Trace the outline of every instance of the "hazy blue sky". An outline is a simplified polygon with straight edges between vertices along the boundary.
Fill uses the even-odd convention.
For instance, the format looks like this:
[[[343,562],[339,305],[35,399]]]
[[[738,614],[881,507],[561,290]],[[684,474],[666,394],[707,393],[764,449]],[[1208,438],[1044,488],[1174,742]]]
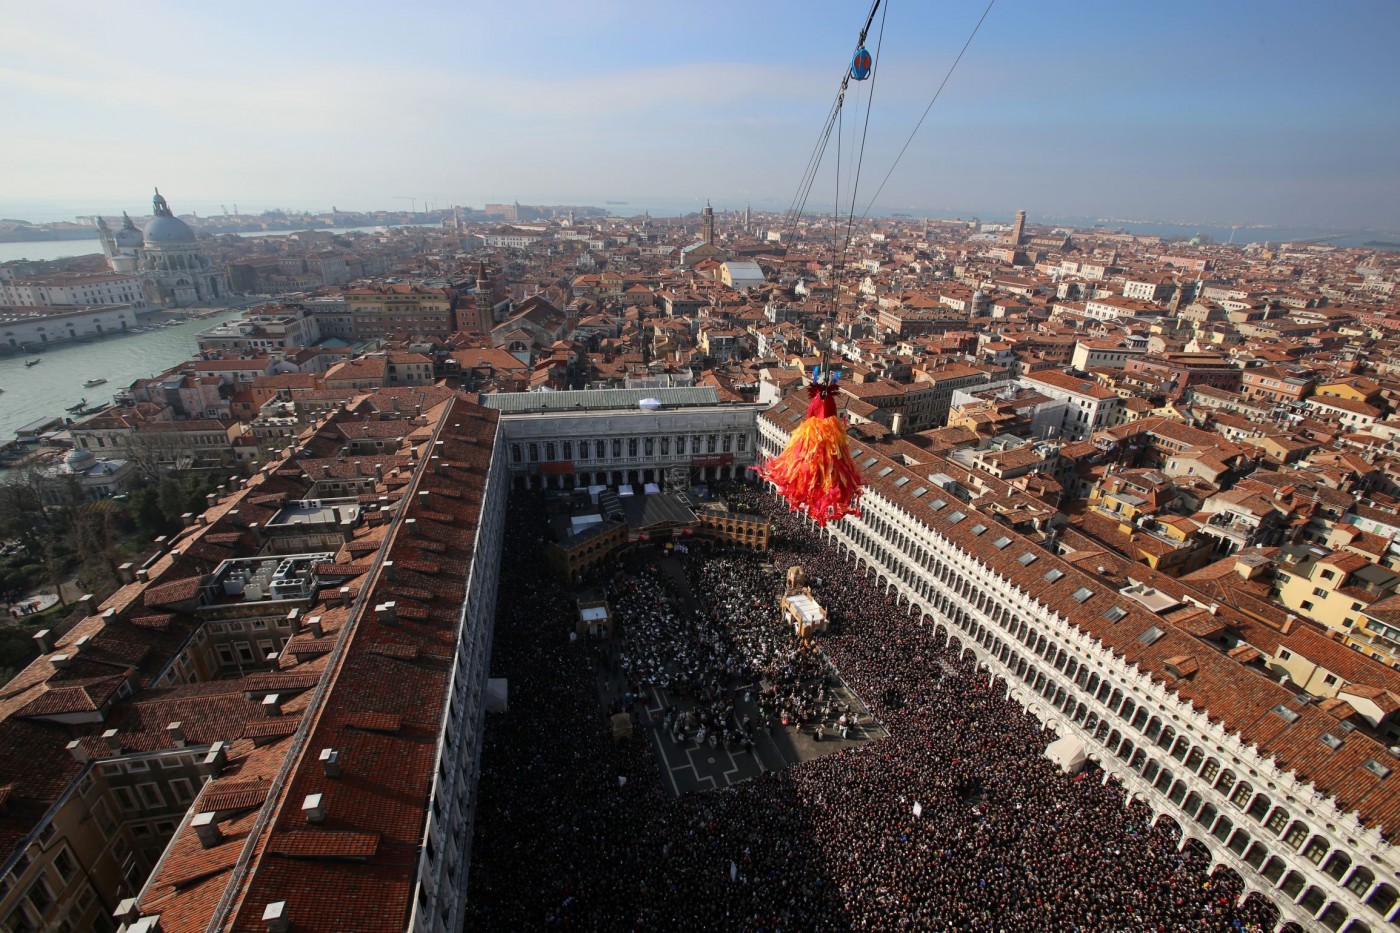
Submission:
[[[661,200],[787,206],[835,91],[868,3],[813,0],[684,3],[529,0],[502,3],[318,2],[45,3],[0,1],[0,95],[6,117],[0,153],[0,201],[90,199],[142,208],[157,183],[176,205],[216,202],[310,208],[390,207],[422,202]],[[1000,0],[880,199],[880,207],[1174,220],[1400,227],[1400,2],[1315,2]],[[985,5],[983,0],[890,0],[862,183],[872,193]],[[818,183],[812,205],[828,208],[835,192],[829,175]],[[847,100],[846,142],[869,81]]]

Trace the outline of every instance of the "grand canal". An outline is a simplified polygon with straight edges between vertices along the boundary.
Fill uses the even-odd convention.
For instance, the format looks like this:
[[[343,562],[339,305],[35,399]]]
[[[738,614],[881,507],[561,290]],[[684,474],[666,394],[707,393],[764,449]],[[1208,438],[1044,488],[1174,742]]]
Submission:
[[[145,332],[114,335],[84,343],[54,344],[39,354],[0,356],[0,444],[13,440],[15,429],[46,416],[67,416],[66,409],[84,399],[90,404],[110,401],[113,393],[126,389],[135,379],[147,378],[193,356],[197,352],[196,333],[241,313],[236,310],[222,311],[209,318],[188,321],[172,326],[161,326]],[[108,381],[99,387],[85,388],[83,382],[103,377]],[[164,314],[142,315],[143,322],[158,323]],[[25,359],[43,359],[39,365],[25,367]]]

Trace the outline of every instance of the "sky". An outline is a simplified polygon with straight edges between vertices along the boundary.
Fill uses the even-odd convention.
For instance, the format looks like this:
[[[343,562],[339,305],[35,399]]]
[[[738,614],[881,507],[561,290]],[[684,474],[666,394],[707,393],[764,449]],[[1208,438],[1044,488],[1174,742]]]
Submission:
[[[54,3],[0,0],[0,98],[7,119],[0,151],[0,212],[56,204],[145,212],[156,184],[178,212],[236,203],[243,209],[366,209],[504,201],[648,205],[787,208],[792,202],[869,8],[867,0],[709,0],[705,3],[555,0],[500,3],[243,1]],[[941,212],[997,218],[1021,208],[1036,216],[1393,230],[1400,228],[1400,3],[1384,2],[998,0],[882,191],[872,212]],[[829,211],[838,196],[863,211],[987,5],[985,0],[887,0],[866,44],[878,59],[873,80],[852,84],[842,116],[839,186],[834,134],[808,206]],[[859,176],[851,172],[868,112]]]

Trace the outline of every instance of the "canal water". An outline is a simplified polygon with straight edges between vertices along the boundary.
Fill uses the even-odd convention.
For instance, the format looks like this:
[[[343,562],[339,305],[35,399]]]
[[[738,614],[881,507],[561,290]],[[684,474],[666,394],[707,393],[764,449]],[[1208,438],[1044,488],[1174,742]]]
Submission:
[[[134,380],[150,377],[197,354],[196,333],[223,321],[232,319],[242,313],[236,308],[209,317],[138,333],[117,334],[82,343],[55,344],[39,354],[0,356],[0,445],[14,439],[14,430],[42,417],[69,417],[66,409],[85,398],[89,404],[110,403],[113,395],[127,388]],[[109,380],[101,386],[85,388],[83,382],[99,377]],[[142,322],[158,323],[166,314],[142,315]],[[37,357],[43,362],[27,368],[24,361]]]

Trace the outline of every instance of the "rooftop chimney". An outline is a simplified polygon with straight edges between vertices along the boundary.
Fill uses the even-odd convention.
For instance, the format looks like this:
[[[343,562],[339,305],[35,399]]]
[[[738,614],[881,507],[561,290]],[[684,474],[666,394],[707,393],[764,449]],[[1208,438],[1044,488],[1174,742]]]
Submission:
[[[126,933],[162,933],[162,928],[160,922],[160,915],[158,914],[138,919],[127,927]]]
[[[92,594],[85,594],[77,600],[78,607],[82,612],[82,616],[85,618],[94,614],[93,610],[96,604],[95,596]]]
[[[112,915],[118,922],[127,923],[139,919],[139,912],[137,908],[137,899],[133,897],[121,900]]]
[[[262,700],[261,707],[264,715],[271,717],[280,716],[282,711],[280,694],[274,693],[268,695]]]
[[[323,748],[319,754],[319,759],[323,767],[326,776],[332,778],[338,778],[342,776],[342,771],[340,761],[340,751],[332,748]]]
[[[338,592],[339,605],[349,606],[351,601],[350,592],[350,588],[347,586],[342,586]]]
[[[217,741],[210,747],[210,751],[206,754],[200,765],[201,770],[211,779],[217,777],[222,771],[227,759],[226,743],[222,741]]]
[[[276,901],[266,905],[262,915],[262,919],[266,927],[267,933],[289,933],[291,926],[286,901]]]
[[[146,568],[138,568],[135,573],[135,577],[138,582],[149,582],[149,570]]]
[[[52,633],[50,629],[46,628],[36,632],[33,636],[33,638],[41,654],[46,654],[52,651],[54,646],[54,641]]]
[[[135,581],[133,572],[134,564],[131,562],[122,563],[118,568],[118,575],[122,583],[129,584]]]
[[[375,606],[376,619],[382,624],[389,625],[396,625],[397,621],[396,601],[388,601]]]
[[[73,758],[80,764],[84,764],[90,761],[90,756],[80,740],[72,740],[65,747]]]
[[[216,822],[216,814],[211,811],[206,811],[197,814],[190,820],[203,849],[208,849],[219,845],[223,838]]]
[[[166,730],[167,737],[176,747],[183,747],[187,745],[187,740],[183,730],[183,726],[182,721],[172,721],[167,725]]]
[[[102,737],[110,749],[115,753],[120,753],[122,750],[122,742],[118,730],[114,729],[108,729],[102,733]]]
[[[323,804],[323,796],[320,792],[307,795],[304,799],[301,809],[309,823],[323,823],[325,819]]]
[[[310,632],[312,636],[318,638],[323,636],[324,632],[322,624],[322,617],[318,615],[306,617],[306,629]]]

